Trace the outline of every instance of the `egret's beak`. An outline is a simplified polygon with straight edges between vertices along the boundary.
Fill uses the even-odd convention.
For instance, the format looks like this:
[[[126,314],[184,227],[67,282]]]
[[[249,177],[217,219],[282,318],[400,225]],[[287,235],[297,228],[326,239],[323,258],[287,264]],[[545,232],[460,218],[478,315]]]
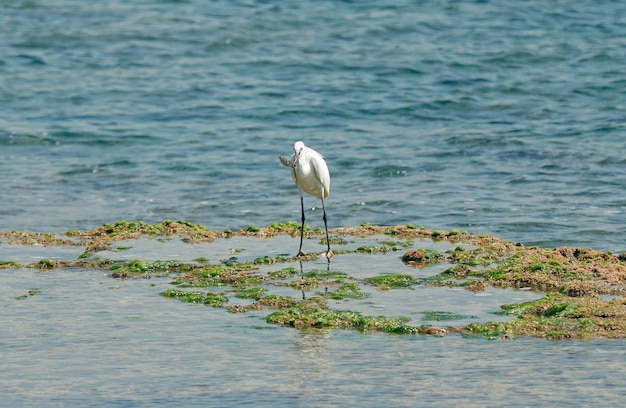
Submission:
[[[301,155],[302,149],[298,151],[295,151],[295,157],[293,162],[294,164],[297,163]]]

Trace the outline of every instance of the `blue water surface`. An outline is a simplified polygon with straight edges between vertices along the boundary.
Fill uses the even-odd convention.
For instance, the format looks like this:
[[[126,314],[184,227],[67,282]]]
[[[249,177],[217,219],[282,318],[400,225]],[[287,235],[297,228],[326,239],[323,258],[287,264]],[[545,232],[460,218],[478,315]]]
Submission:
[[[299,218],[297,191],[275,156],[291,154],[294,141],[301,140],[325,155],[332,174],[329,221],[332,228],[363,223],[420,225],[492,234],[528,244],[585,246],[620,251],[624,249],[626,70],[626,4],[613,1],[416,1],[380,2],[318,1],[314,2],[194,1],[89,2],[56,0],[9,2],[2,7],[0,30],[0,228],[63,232],[73,228],[88,229],[123,218],[155,223],[164,219],[184,219],[218,229],[234,229]],[[322,225],[320,213],[309,213],[312,226]],[[309,210],[321,206],[314,198],[306,199]]]

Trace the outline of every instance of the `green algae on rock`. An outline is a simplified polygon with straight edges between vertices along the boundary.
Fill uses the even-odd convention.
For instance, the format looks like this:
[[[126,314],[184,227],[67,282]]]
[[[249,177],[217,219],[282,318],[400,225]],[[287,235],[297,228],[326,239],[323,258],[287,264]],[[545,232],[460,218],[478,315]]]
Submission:
[[[444,254],[436,250],[430,249],[417,249],[407,251],[401,258],[403,262],[412,263],[419,263],[421,264],[439,262],[446,258]]]
[[[236,297],[243,299],[251,299],[258,300],[262,298],[266,291],[266,289],[261,287],[254,287],[252,288],[245,288],[236,290]]]
[[[604,300],[599,297],[578,297],[574,298],[561,294],[552,294],[535,301],[502,306],[502,313],[518,317],[508,322],[496,324],[492,323],[481,324],[477,323],[468,326],[469,332],[480,333],[489,333],[489,337],[502,337],[525,336],[544,337],[550,339],[560,339],[567,338],[590,339],[594,337],[623,338],[626,334],[626,298]]]
[[[445,311],[440,311],[429,310],[421,312],[424,316],[422,318],[423,321],[451,321],[469,318],[475,318],[475,316],[459,314],[449,312]]]
[[[360,289],[360,285],[356,282],[352,282],[348,283],[344,283],[339,285],[336,290],[332,291],[318,292],[318,296],[335,300],[350,299],[364,299],[370,295],[366,293],[363,293]]]
[[[228,306],[227,310],[232,313],[241,313],[254,310],[275,309],[279,310],[297,305],[298,301],[289,296],[277,295],[268,295],[262,297],[251,304],[245,305],[236,305]]]
[[[17,300],[23,300],[36,295],[37,294],[41,293],[42,292],[38,289],[31,289],[26,293],[15,298]]]
[[[176,276],[174,283],[183,286],[205,287],[212,286],[226,286],[241,287],[254,286],[265,282],[270,278],[255,273],[258,269],[255,265],[247,263],[236,263],[231,265],[204,265],[184,271]]]
[[[125,263],[117,263],[111,267],[111,276],[115,278],[126,278],[154,274],[162,276],[166,276],[171,273],[188,271],[194,268],[192,265],[174,260],[168,261],[158,261],[151,263],[136,259]]]
[[[17,268],[19,268],[23,266],[19,263],[12,261],[0,261],[0,269]]]
[[[161,293],[162,297],[175,298],[184,302],[204,304],[205,305],[215,307],[220,307],[229,301],[227,297],[226,297],[224,292],[209,292],[204,294],[200,292],[170,289]]]
[[[271,279],[275,279],[282,280],[293,277],[294,276],[298,273],[295,267],[287,267],[276,271],[268,272],[268,274]]]
[[[364,279],[364,283],[370,285],[377,286],[381,290],[388,290],[394,288],[407,288],[419,282],[417,279],[411,275],[406,274],[388,273],[382,275],[368,278]]]
[[[321,302],[316,299],[307,301],[303,301],[292,307],[280,310],[272,313],[265,318],[268,322],[301,329],[306,328],[351,328],[363,331],[382,331],[388,333],[410,334],[419,332],[419,328],[406,325],[408,318],[397,318],[375,317],[363,316],[359,313],[350,311],[340,311],[329,309]]]

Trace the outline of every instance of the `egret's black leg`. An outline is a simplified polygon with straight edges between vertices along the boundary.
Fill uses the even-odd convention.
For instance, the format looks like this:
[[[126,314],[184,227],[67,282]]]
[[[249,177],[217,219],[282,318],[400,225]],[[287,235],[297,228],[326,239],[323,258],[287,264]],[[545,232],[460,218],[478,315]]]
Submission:
[[[301,259],[299,260],[300,272],[301,282],[304,282],[303,269],[302,261]],[[304,284],[301,284],[302,300],[306,300],[306,296],[305,291]]]
[[[333,254],[330,247],[330,243],[328,231],[327,222],[327,217],[325,211],[324,201],[322,197],[321,202],[322,200],[323,212],[323,218],[325,225],[326,237],[327,241],[328,251],[326,254],[327,259],[330,260],[333,256]]]
[[[302,249],[303,243],[304,230],[305,216],[303,200],[303,196],[301,196],[301,219],[302,223],[301,228],[301,235],[300,246],[299,251],[297,256],[301,256],[305,255],[305,254]]]

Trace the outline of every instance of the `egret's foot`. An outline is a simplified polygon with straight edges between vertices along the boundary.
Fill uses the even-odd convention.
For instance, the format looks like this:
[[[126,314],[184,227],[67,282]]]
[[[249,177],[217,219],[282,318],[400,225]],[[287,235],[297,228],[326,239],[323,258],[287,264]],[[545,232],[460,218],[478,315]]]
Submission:
[[[305,254],[301,249],[298,254],[297,253],[296,257],[301,257],[306,256],[306,252]]]
[[[282,164],[287,167],[294,168],[295,170],[296,165],[295,161],[292,161],[280,155],[279,154],[278,158],[281,163]]]
[[[330,249],[329,249],[327,253],[325,255],[328,260],[330,260],[334,255]]]

